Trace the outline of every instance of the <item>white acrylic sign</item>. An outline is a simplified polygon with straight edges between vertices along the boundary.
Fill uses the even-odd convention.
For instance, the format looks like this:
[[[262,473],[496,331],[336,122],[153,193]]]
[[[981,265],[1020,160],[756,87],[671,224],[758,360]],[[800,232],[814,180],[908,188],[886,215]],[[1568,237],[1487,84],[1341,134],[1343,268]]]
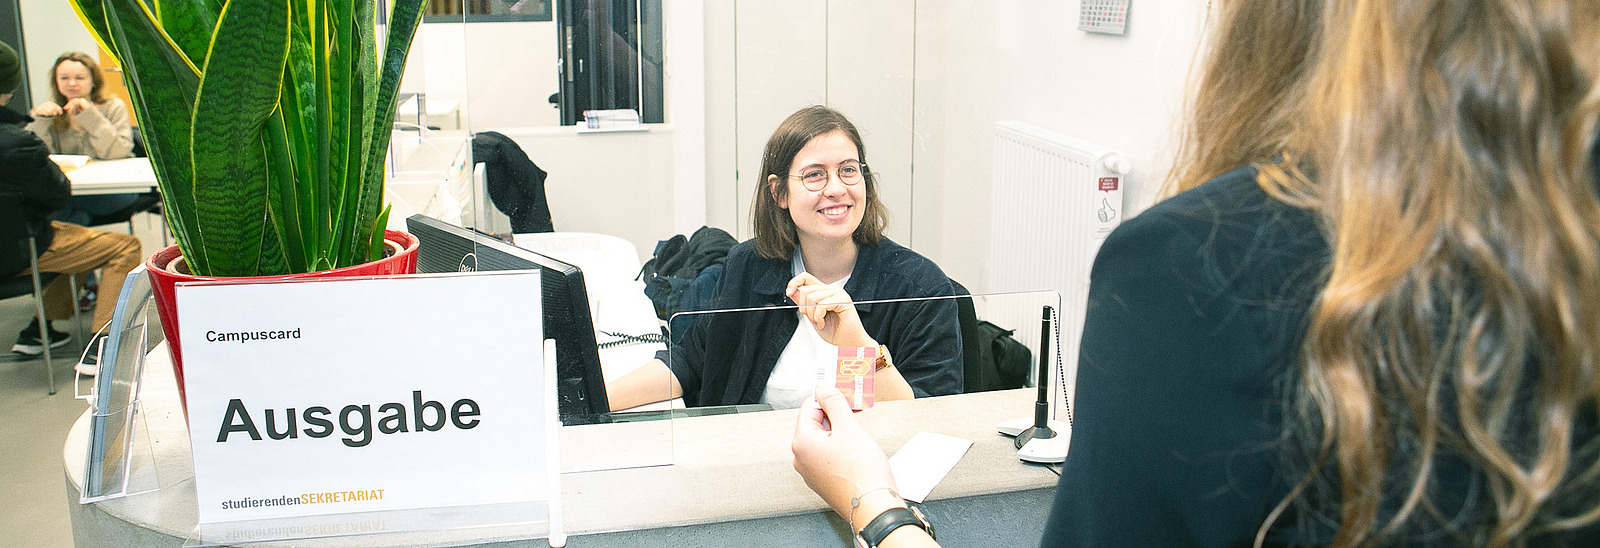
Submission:
[[[200,523],[360,512],[548,500],[545,400],[538,271],[244,284],[185,284],[176,290]]]

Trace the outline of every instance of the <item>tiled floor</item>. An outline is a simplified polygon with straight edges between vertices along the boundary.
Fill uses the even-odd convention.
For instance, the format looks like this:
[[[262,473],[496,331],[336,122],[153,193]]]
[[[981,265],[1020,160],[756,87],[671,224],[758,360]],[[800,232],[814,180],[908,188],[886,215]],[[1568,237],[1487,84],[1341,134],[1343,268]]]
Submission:
[[[62,465],[62,449],[69,428],[87,408],[86,402],[73,399],[74,383],[82,390],[88,390],[88,377],[77,378],[72,367],[81,352],[82,341],[86,340],[89,317],[85,313],[83,320],[85,326],[74,332],[74,343],[55,353],[54,367],[58,394],[49,396],[43,358],[0,363],[0,547],[69,547],[73,545],[68,509],[77,499],[67,496]],[[20,356],[8,352],[14,338],[27,324],[33,313],[32,297],[18,297],[0,302],[0,361]],[[145,254],[153,253],[162,242],[151,219],[141,216],[134,221],[135,231],[143,243]],[[70,329],[70,320],[55,324],[57,330]],[[126,225],[101,227],[108,230],[126,230]]]

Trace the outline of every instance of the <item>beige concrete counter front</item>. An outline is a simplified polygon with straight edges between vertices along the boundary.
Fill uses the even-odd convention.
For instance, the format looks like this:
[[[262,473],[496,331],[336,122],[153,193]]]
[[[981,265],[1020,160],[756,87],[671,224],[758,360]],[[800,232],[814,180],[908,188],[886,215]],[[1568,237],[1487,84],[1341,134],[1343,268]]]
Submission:
[[[794,471],[789,446],[797,415],[791,410],[674,419],[672,427],[673,465],[562,474],[561,482],[564,522],[569,546],[851,546],[843,520],[832,514]],[[1020,463],[1010,440],[994,433],[997,422],[1031,415],[1034,390],[1023,389],[882,403],[858,417],[890,454],[921,430],[974,440],[970,450],[929,497],[926,507],[946,546],[1020,546],[1037,544],[1058,477],[1046,468]],[[70,504],[76,546],[180,546],[195,532],[197,514],[189,440],[163,345],[151,353],[141,397],[150,437],[135,442],[151,446],[161,489],[89,505]],[[386,533],[381,521],[326,534],[361,533],[356,536],[328,536],[250,546],[544,546],[544,526],[512,526]],[[79,500],[88,428],[87,414],[74,425],[63,450],[69,501]],[[616,424],[583,426],[582,437],[603,436]]]

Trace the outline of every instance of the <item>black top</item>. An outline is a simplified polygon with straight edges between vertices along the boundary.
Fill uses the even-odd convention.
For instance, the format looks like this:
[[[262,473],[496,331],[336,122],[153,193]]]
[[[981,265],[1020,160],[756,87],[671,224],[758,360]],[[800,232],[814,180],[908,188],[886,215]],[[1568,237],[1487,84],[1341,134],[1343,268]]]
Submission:
[[[66,206],[71,194],[70,182],[49,157],[49,148],[37,136],[21,126],[32,119],[5,107],[0,107],[0,279],[12,277],[29,268],[29,259],[18,244],[31,233],[37,238],[38,251],[42,253],[51,244],[54,232],[50,224],[50,213]]]
[[[686,406],[702,406],[758,403],[779,357],[800,322],[794,308],[740,312],[721,312],[698,317],[681,343],[658,356],[667,361],[683,389]],[[961,340],[955,299],[910,302],[863,304],[856,307],[866,332],[889,349],[897,367],[919,397],[961,393],[963,380]],[[860,245],[854,269],[844,288],[855,302],[954,295],[950,281],[934,262],[885,238],[879,245]],[[794,305],[784,293],[792,274],[792,258],[770,259],[760,257],[750,240],[731,248],[714,299],[716,309],[762,308]]]
[[[1282,407],[1288,384],[1298,382],[1298,356],[1310,306],[1323,284],[1330,251],[1311,214],[1270,198],[1257,184],[1255,169],[1239,169],[1158,204],[1121,225],[1106,241],[1095,260],[1079,362],[1072,440],[1043,540],[1043,546],[1251,546],[1262,522],[1304,472],[1284,467]],[[1291,512],[1268,534],[1267,545],[1327,544],[1335,530],[1326,522],[1299,519]],[[1437,470],[1437,490],[1461,495],[1472,470],[1446,463]],[[1597,546],[1594,527],[1563,538],[1535,538],[1535,544]],[[1408,539],[1413,544],[1452,545],[1454,538]]]

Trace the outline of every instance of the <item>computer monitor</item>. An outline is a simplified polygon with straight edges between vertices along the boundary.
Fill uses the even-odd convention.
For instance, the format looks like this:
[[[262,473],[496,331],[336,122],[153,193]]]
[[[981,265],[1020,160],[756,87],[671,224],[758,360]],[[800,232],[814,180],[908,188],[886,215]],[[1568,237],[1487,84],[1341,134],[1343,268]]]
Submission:
[[[424,273],[474,271],[539,269],[541,274],[544,338],[556,340],[556,361],[558,409],[563,424],[582,424],[605,421],[609,408],[583,273],[574,265],[518,247],[482,233],[418,214],[407,218],[408,231],[419,239],[418,271]]]

